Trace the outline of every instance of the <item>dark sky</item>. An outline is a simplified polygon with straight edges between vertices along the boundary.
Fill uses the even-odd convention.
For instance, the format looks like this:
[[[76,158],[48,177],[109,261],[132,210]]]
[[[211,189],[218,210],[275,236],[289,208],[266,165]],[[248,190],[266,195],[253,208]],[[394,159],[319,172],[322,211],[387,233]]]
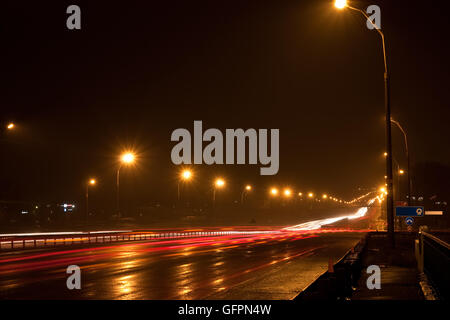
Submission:
[[[262,0],[90,1],[6,1],[0,5],[1,66],[1,121],[17,121],[18,130],[2,137],[1,175],[2,199],[33,200],[70,200],[82,197],[84,180],[91,175],[99,178],[97,196],[113,203],[116,160],[122,149],[132,147],[140,154],[137,167],[123,170],[123,185],[138,203],[174,199],[176,187],[176,168],[170,162],[171,132],[178,127],[193,130],[193,120],[202,120],[205,128],[280,128],[280,170],[277,176],[259,177],[259,166],[195,166],[198,192],[217,175],[224,175],[235,195],[243,183],[252,182],[262,190],[271,184],[288,185],[307,191],[325,192],[346,198],[356,195],[357,186],[370,187],[381,184],[384,174],[384,145],[383,62],[379,34],[367,29],[363,17],[352,11],[337,11],[330,0]],[[373,3],[381,6],[382,26],[386,36],[392,83],[392,116],[400,121],[409,134],[412,162],[433,161],[450,164],[448,123],[450,114],[448,101],[450,56],[448,8],[443,6],[445,1],[377,1],[353,1],[353,6],[364,8]],[[66,29],[66,7],[71,4],[80,5],[82,13],[82,30],[76,31]],[[405,167],[402,137],[394,127],[394,157]]]

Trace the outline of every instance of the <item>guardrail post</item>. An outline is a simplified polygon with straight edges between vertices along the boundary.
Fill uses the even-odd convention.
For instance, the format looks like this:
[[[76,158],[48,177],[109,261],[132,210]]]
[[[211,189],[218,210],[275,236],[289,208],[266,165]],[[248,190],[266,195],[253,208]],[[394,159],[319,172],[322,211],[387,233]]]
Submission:
[[[419,229],[419,239],[415,240],[415,249],[417,264],[419,273],[420,272],[424,272],[424,239],[423,232],[429,231],[427,226],[420,226]]]

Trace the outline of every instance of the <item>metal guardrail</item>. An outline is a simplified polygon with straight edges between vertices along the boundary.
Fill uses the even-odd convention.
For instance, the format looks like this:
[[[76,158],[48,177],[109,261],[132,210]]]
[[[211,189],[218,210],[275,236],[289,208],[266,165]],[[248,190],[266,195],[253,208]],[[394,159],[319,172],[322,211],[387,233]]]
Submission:
[[[446,242],[432,234],[428,233],[426,228],[422,228],[419,232],[419,239],[416,240],[416,258],[418,262],[418,268],[420,272],[425,272],[425,273],[431,281],[440,298],[446,300],[450,299],[450,245]]]
[[[69,234],[64,233],[45,236],[40,235],[38,236],[29,235],[25,236],[18,236],[0,235],[0,250],[9,250],[30,248],[45,247],[54,246],[52,247],[80,244],[103,243],[126,241],[132,241],[179,238],[201,237],[231,235],[235,234],[244,235],[248,235],[256,233],[270,233],[270,231],[209,231],[173,232],[128,232],[122,232],[108,233],[88,232]]]

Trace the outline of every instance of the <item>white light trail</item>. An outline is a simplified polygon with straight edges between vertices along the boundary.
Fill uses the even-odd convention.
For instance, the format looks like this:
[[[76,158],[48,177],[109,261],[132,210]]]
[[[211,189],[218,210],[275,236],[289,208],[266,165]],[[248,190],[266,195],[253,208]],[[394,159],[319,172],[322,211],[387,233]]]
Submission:
[[[356,213],[349,215],[342,216],[338,217],[316,220],[296,225],[289,227],[284,228],[284,230],[293,231],[299,231],[316,230],[321,228],[322,226],[327,225],[346,219],[352,220],[355,219],[360,218],[366,215],[368,211],[368,207],[360,207]],[[377,198],[373,198],[368,201],[368,205],[372,204]]]

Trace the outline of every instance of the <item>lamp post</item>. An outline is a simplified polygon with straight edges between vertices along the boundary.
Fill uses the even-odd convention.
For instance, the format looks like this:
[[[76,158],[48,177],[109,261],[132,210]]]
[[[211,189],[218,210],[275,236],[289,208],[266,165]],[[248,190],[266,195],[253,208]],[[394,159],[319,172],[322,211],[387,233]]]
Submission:
[[[400,190],[401,190],[400,176],[403,175],[404,175],[405,171],[402,169],[401,169],[399,164],[398,161],[397,162],[393,156],[393,161],[395,164],[397,169],[396,173],[397,171],[397,199],[400,200],[401,200],[401,194]]]
[[[96,180],[94,179],[89,179],[87,183],[86,184],[86,223],[87,223],[89,215],[89,186],[92,185],[92,186],[96,184]]]
[[[384,62],[384,87],[385,119],[386,157],[386,174],[387,192],[386,201],[387,219],[388,237],[393,247],[395,246],[394,229],[393,194],[393,183],[392,160],[391,120],[390,99],[390,86],[386,52],[385,39],[384,35],[380,28],[376,26],[363,10],[349,6],[346,0],[335,0],[335,7],[339,9],[347,8],[360,13],[364,16],[375,29],[381,37]]]
[[[3,123],[3,121],[0,125],[0,134],[3,138],[3,134],[7,134],[8,131],[15,131],[16,127],[16,124],[13,122]]]
[[[250,185],[246,185],[244,189],[241,194],[241,204],[245,203],[244,202],[244,198],[246,193],[252,190],[252,186]]]
[[[405,148],[407,160],[407,169],[408,191],[408,198],[407,200],[408,206],[411,204],[410,198],[411,200],[411,191],[412,187],[410,172],[410,159],[409,152],[407,135],[405,131],[402,127],[399,122],[391,118],[391,122],[395,124],[399,129],[402,133],[404,137],[405,144]]]
[[[123,153],[120,159],[120,163],[116,173],[116,191],[117,189],[116,198],[116,204],[117,212],[119,216],[121,215],[120,210],[120,170],[122,167],[122,165],[128,165],[134,163],[135,159],[135,155],[134,154],[130,152],[125,152],[127,153]]]
[[[221,178],[217,178],[214,183],[213,196],[213,207],[215,206],[216,196],[216,189],[220,188],[219,189],[224,187],[225,183],[225,181]]]
[[[283,190],[283,194],[285,198],[290,198],[292,194],[292,190],[288,188],[286,188]]]
[[[183,170],[180,175],[180,179],[178,180],[177,189],[177,197],[178,203],[180,200],[180,183],[182,182],[186,182],[190,180],[191,180],[192,176],[192,172],[189,170]]]
[[[278,189],[274,187],[270,189],[270,194],[272,197],[276,197],[278,194]]]

